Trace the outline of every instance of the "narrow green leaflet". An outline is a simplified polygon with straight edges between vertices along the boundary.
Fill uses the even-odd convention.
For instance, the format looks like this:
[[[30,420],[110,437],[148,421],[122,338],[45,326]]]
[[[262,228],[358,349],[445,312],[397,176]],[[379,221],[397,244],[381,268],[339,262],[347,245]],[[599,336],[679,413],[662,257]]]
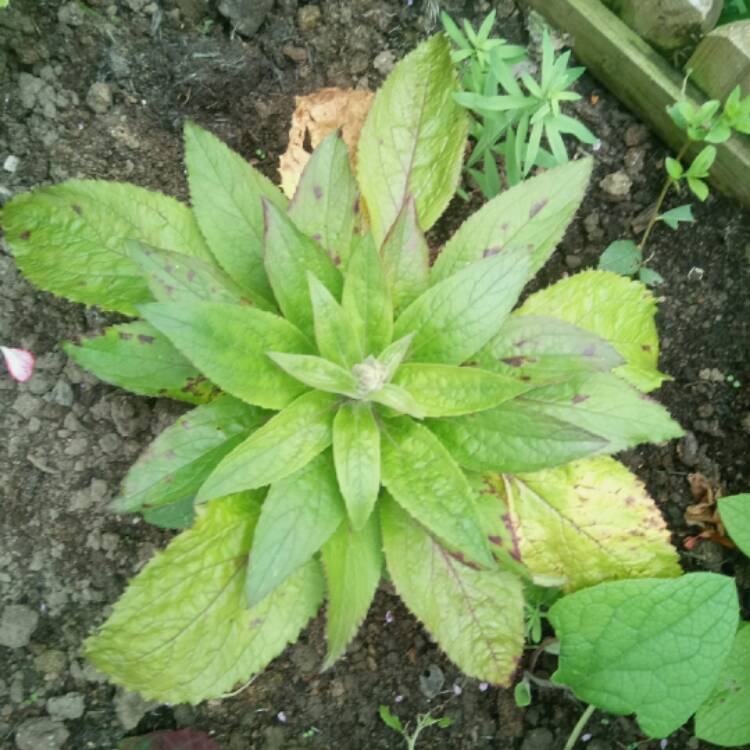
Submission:
[[[469,560],[490,568],[495,567],[474,504],[472,489],[467,480],[448,452],[439,441],[426,427],[416,424],[407,418],[387,422],[381,441],[381,462],[382,484],[404,509],[451,548],[457,550]]]
[[[129,470],[124,480],[120,497],[113,501],[112,508],[117,512],[130,512],[143,509],[150,509],[187,500],[192,501],[199,488],[222,458],[268,419],[270,413],[223,394],[213,402],[198,407],[180,418],[157,437]]]
[[[529,275],[536,273],[551,255],[583,200],[590,178],[593,160],[588,158],[571,162],[524,181],[492,199],[463,223],[442,250],[430,272],[431,284],[438,283],[490,252],[499,252],[521,247],[530,249],[532,257]]]
[[[496,684],[508,686],[521,658],[523,649],[524,603],[520,579],[505,571],[479,571],[461,563],[394,502],[390,499],[382,505],[381,518],[384,548],[387,567],[397,591],[408,607],[422,622],[448,656],[468,676]]]
[[[379,254],[368,237],[357,244],[352,253],[347,270],[342,299],[343,310],[354,328],[363,356],[376,355],[391,342],[393,329],[393,312],[391,295]]]
[[[88,334],[63,344],[64,351],[78,364],[93,373],[102,380],[141,395],[152,396],[164,396],[194,403],[202,403],[211,399],[219,392],[216,386],[205,378],[183,354],[178,351],[168,339],[152,326],[142,320],[109,327],[98,333]]]
[[[342,307],[323,284],[311,273],[308,277],[309,289],[314,321],[315,339],[320,355],[331,361],[350,368],[364,359],[364,355],[359,345],[353,324]]]
[[[239,683],[244,683],[263,668],[295,639],[318,609],[323,597],[323,581],[318,561],[310,561],[258,606],[248,609],[244,591],[248,553],[259,512],[259,504],[241,493],[200,508],[195,526],[179,535],[134,578],[99,633],[86,640],[86,656],[116,684],[140,693],[145,699],[192,704],[222,696]]]
[[[281,409],[307,388],[288,375],[268,358],[267,351],[279,351],[293,353],[310,353],[311,345],[295,327],[281,317],[247,306],[202,302],[149,304],[139,308],[142,316],[170,340],[198,369],[228,393],[264,408]]]
[[[391,383],[387,383],[378,390],[368,394],[368,398],[373,401],[389,408],[400,414],[406,414],[419,420],[423,419],[425,415],[415,399],[410,393],[400,386]]]
[[[730,650],[739,619],[736,588],[733,579],[710,573],[691,573],[675,579],[650,579],[619,581],[601,584],[562,598],[550,609],[549,618],[560,641],[560,662],[552,681],[570,686],[581,700],[614,714],[636,714],[641,729],[650,737],[664,738],[684,724],[711,693]]]
[[[455,416],[485,410],[496,406],[528,390],[531,386],[513,378],[472,367],[459,367],[451,365],[408,363],[399,367],[393,382],[409,392],[425,417],[440,417]]]
[[[731,538],[745,555],[750,557],[750,493],[746,493],[723,498],[718,501],[718,508],[721,519]]]
[[[378,356],[377,359],[382,365],[384,369],[384,378],[386,382],[391,380],[407,355],[415,334],[409,334],[389,344]]]
[[[328,447],[332,441],[332,424],[338,397],[325,392],[311,391],[299,397],[283,410],[279,412],[224,458],[204,483],[197,496],[197,502],[203,502],[239,491],[262,487],[280,480],[301,468]]]
[[[380,251],[387,279],[392,292],[394,311],[398,312],[404,309],[425,291],[429,285],[429,247],[419,224],[414,200],[410,195],[383,241]]]
[[[335,393],[345,394],[351,397],[356,397],[357,391],[357,380],[352,373],[339,365],[317,356],[269,352],[268,357],[291,376],[314,389]]]
[[[409,355],[409,360],[459,364],[467,360],[495,336],[515,304],[528,276],[529,254],[524,250],[503,253],[477,261],[427,290],[404,311],[395,323],[394,338],[399,338],[410,333],[415,332]]]
[[[322,454],[294,473],[272,484],[262,508],[253,539],[246,582],[247,603],[252,608],[275,590],[300,567],[308,562],[345,519],[345,508],[338,488],[330,454]]]
[[[314,333],[312,304],[310,298],[308,275],[312,274],[337,298],[341,295],[342,281],[341,273],[322,247],[298,230],[286,215],[267,201],[264,205],[265,215],[265,245],[264,264],[276,299],[286,319],[295,325],[312,340]]]
[[[345,501],[348,516],[355,531],[360,531],[367,521],[377,500],[380,487],[380,433],[370,404],[353,402],[343,404],[336,414],[333,425],[333,452],[338,483]]]
[[[383,563],[377,514],[372,514],[361,530],[353,531],[345,521],[322,548],[322,559],[326,575],[328,594],[326,635],[328,650],[323,669],[331,667],[344,652],[365,618],[381,577]]]
[[[730,652],[711,694],[705,703],[698,709],[695,719],[695,730],[696,736],[711,743],[724,747],[734,747],[747,745],[750,741],[750,623],[745,622],[740,625]]]
[[[172,198],[125,183],[90,181],[70,181],[17,196],[3,207],[1,217],[4,236],[19,266],[28,279],[41,288],[72,300],[132,315],[137,304],[151,300],[151,293],[138,268],[127,255],[126,246],[127,240],[139,240],[148,244],[211,261],[211,255],[190,209]]]
[[[591,332],[611,343],[627,362],[614,371],[640,390],[651,391],[669,378],[658,371],[659,342],[655,323],[656,304],[653,294],[642,284],[610,272],[591,270],[574,275],[530,296],[516,314],[555,317]]]
[[[561,465],[573,460],[605,451],[609,443],[603,438],[579,427],[541,413],[530,414],[522,399],[516,399],[484,412],[430,422],[429,427],[440,439],[460,466],[477,471],[528,472]]]
[[[670,533],[661,514],[642,483],[624,466],[610,457],[604,456],[579,461],[557,468],[519,475],[495,475],[487,480],[497,486],[507,506],[521,559],[531,573],[543,579],[560,581],[560,587],[570,592],[609,580],[650,577],[675,577],[681,574],[677,552],[670,542]]]
[[[143,518],[147,523],[162,528],[178,530],[189,528],[193,525],[196,516],[194,504],[192,496],[187,496],[175,502],[147,509],[143,511]]]
[[[318,242],[335,262],[347,265],[355,227],[359,220],[359,200],[357,184],[351,170],[348,148],[339,131],[334,131],[316,148],[303,171],[294,196],[289,205],[288,214],[298,229]]]
[[[410,194],[414,197],[420,224],[423,230],[429,229],[444,211],[458,184],[468,124],[465,111],[452,98],[458,86],[455,68],[450,58],[450,45],[444,35],[434,35],[398,63],[376,96],[359,138],[357,163],[359,184],[362,191],[376,244],[380,245]]]
[[[282,210],[287,206],[286,198],[269,180],[254,169],[240,156],[213,135],[188,121],[184,128],[185,154],[191,201],[201,230],[220,266],[251,296],[259,294],[266,299],[271,299],[271,291],[262,262],[264,225],[261,199],[266,199]]]

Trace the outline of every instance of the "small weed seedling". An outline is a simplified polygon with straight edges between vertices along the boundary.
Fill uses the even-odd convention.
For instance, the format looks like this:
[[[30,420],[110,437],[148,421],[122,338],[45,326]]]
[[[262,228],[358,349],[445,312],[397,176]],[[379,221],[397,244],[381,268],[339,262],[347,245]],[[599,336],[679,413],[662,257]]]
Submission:
[[[405,728],[399,717],[392,713],[389,707],[385,705],[381,705],[379,709],[379,714],[382,721],[389,727],[400,734],[404,739],[407,746],[407,750],[415,750],[418,738],[423,731],[432,726],[436,726],[441,729],[445,729],[449,727],[453,724],[453,720],[448,717],[434,718],[430,712],[423,714],[418,714],[416,718],[414,730],[410,732],[408,723]]]

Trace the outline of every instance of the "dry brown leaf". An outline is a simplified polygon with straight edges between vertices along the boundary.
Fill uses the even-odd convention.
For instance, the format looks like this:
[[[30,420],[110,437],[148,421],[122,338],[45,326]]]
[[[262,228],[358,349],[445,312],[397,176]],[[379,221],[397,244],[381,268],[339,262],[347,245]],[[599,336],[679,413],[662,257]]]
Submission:
[[[721,494],[719,488],[700,472],[687,475],[691,493],[697,502],[687,507],[685,511],[684,517],[687,524],[702,527],[703,531],[696,535],[684,538],[683,544],[686,549],[691,550],[699,540],[704,539],[710,540],[730,548],[736,546],[729,538],[719,515],[717,502]]]
[[[301,174],[312,153],[304,147],[307,142],[314,150],[327,135],[339,128],[350,152],[350,160],[354,169],[356,149],[360,132],[370,108],[374,94],[370,91],[333,88],[323,88],[309,95],[296,97],[296,108],[292,116],[288,148],[280,159],[279,169],[282,189],[289,198],[293,197]]]

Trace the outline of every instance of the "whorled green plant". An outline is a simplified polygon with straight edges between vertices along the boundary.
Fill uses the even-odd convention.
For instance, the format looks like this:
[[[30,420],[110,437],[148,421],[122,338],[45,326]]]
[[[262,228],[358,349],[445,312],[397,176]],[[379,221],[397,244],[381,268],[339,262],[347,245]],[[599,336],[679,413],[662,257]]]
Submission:
[[[66,344],[69,356],[104,380],[142,395],[175,397],[198,405],[162,433],[128,472],[114,510],[141,513],[151,523],[184,530],[132,581],[107,622],[86,644],[86,655],[114,681],[163,702],[194,702],[221,695],[263,668],[296,636],[327,599],[327,667],[343,654],[366,614],[386,565],[397,592],[467,675],[507,684],[523,651],[525,581],[573,591],[608,579],[680,573],[663,520],[635,477],[608,455],[632,445],[678,437],[680,429],[663,408],[642,393],[660,385],[654,299],[642,285],[607,272],[587,271],[532,295],[513,312],[521,293],[552,252],[582,200],[592,165],[579,160],[529,180],[488,203],[457,229],[431,268],[424,234],[441,215],[457,187],[467,133],[466,112],[453,100],[457,84],[447,39],[436,35],[399,63],[375,99],[359,141],[356,179],[343,141],[334,133],[312,154],[292,201],[213,136],[190,123],[185,128],[185,152],[192,207],[127,184],[75,180],[16,197],[1,212],[6,239],[25,275],[40,287],[79,302],[139,317]]]

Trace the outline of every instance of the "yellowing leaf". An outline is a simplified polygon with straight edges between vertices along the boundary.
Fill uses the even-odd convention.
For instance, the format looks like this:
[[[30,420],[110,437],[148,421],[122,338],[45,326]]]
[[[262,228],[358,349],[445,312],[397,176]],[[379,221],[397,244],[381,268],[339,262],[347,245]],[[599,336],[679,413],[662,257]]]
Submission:
[[[624,466],[610,457],[596,457],[575,462],[562,467],[517,476],[495,475],[493,482],[503,495],[516,531],[521,558],[534,576],[563,581],[562,589],[570,592],[606,581],[628,578],[679,576],[681,572],[676,551],[669,542],[670,535],[662,516],[642,483]]]

